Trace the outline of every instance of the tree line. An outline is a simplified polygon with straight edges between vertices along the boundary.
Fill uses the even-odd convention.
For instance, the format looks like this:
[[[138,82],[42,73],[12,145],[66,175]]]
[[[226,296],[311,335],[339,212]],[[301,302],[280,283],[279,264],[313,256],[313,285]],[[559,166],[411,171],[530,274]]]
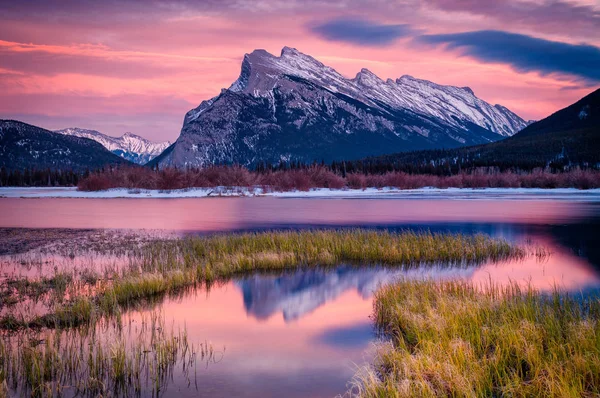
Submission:
[[[459,153],[455,150],[427,150],[429,151],[410,152],[352,161],[334,161],[328,164],[323,161],[308,163],[297,161],[283,161],[276,164],[259,162],[251,167],[244,167],[236,165],[216,165],[208,167],[224,173],[223,169],[231,168],[244,169],[253,174],[264,175],[288,171],[325,170],[343,178],[352,175],[376,176],[391,173],[401,173],[409,175],[424,175],[446,177],[468,174],[493,174],[502,173],[525,174],[538,170],[553,174],[567,172],[573,170],[593,170],[598,169],[597,165],[574,163],[568,163],[561,161],[542,163],[538,162],[516,161],[499,162],[477,157],[471,153]],[[147,167],[132,165],[122,166],[108,165],[98,169],[81,171],[54,169],[43,169],[27,168],[23,170],[8,170],[4,167],[0,168],[0,186],[31,187],[75,186],[92,174],[110,175],[121,169],[127,169],[129,174],[136,169],[148,171],[144,173],[136,173],[148,178],[165,170],[157,165]],[[198,174],[201,168],[195,167],[187,167],[178,171],[185,173]]]
[[[40,169],[27,168],[23,170],[7,170],[4,166],[0,170],[0,187],[12,186],[17,187],[44,187],[67,186],[77,186],[80,180],[90,175],[90,169],[83,172],[77,172],[72,170],[48,169],[38,170]]]

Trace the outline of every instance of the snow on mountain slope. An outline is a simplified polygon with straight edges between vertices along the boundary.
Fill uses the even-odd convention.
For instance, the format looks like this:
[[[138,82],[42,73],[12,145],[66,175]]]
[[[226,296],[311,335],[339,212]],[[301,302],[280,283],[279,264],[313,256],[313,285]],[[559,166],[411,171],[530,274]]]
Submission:
[[[106,135],[94,130],[75,128],[66,128],[55,132],[65,135],[88,138],[98,142],[110,151],[123,158],[138,164],[144,164],[151,160],[163,152],[171,143],[167,141],[158,143],[152,142],[142,137],[127,132],[120,137],[114,137]]]
[[[418,79],[405,75],[395,81],[391,79],[384,81],[367,69],[362,69],[354,79],[347,79],[336,71],[313,58],[289,47],[284,47],[280,57],[276,57],[263,50],[257,50],[245,56],[241,75],[228,90],[246,92],[258,96],[263,96],[275,87],[281,80],[281,75],[296,76],[317,84],[332,91],[342,93],[376,107],[381,107],[380,103],[397,109],[402,108],[422,114],[439,118],[461,128],[466,120],[495,133],[509,137],[527,126],[526,122],[508,109],[500,105],[493,106],[477,97],[469,87],[444,86],[425,80]],[[259,73],[250,74],[252,68]]]
[[[0,166],[10,170],[39,169],[66,170],[73,170],[80,171],[88,169],[92,170],[106,165],[127,164],[128,162],[105,149],[102,145],[94,141],[80,137],[63,135],[21,122],[12,120],[0,120]]]
[[[285,46],[279,57],[258,49],[244,56],[239,77],[228,89],[223,89],[219,95],[203,102],[186,114],[180,136],[173,146],[155,159],[153,163],[176,166],[201,166],[220,163],[250,165],[258,162],[346,160],[412,150],[446,148],[489,143],[513,135],[527,125],[525,121],[503,106],[490,104],[476,97],[469,87],[444,86],[406,76],[397,79],[384,81],[366,69],[362,70],[351,80],[310,56]]]

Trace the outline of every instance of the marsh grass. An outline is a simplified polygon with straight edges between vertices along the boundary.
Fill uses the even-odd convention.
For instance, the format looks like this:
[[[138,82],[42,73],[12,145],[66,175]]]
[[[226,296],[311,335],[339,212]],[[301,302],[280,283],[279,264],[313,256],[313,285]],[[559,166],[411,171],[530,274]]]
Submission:
[[[7,289],[13,289],[17,295],[29,298],[36,299],[46,294],[51,291],[55,293],[56,297],[63,297],[68,287],[73,281],[73,276],[68,273],[57,273],[50,277],[43,276],[38,279],[32,279],[25,277],[7,279],[4,284]]]
[[[41,332],[28,331],[16,334],[4,334],[0,336],[0,387],[5,386],[5,392],[23,396],[135,396],[146,395],[159,396],[173,377],[174,368],[181,369],[180,373],[189,383],[195,381],[197,361],[212,363],[221,359],[210,343],[191,344],[186,329],[176,329],[165,325],[164,314],[155,311],[141,318],[140,323],[127,322],[126,326],[115,324],[90,328],[45,330]]]
[[[485,235],[437,234],[427,232],[392,232],[358,229],[348,230],[317,230],[236,234],[190,238],[179,241],[168,241],[151,246],[142,262],[142,271],[158,272],[196,269],[200,280],[225,279],[235,275],[254,271],[277,270],[310,266],[335,266],[343,263],[418,266],[426,263],[443,262],[450,264],[463,263],[474,263],[489,260],[500,260],[515,256],[524,256],[522,249],[512,246],[505,241],[491,238]]]
[[[376,325],[391,341],[381,346],[370,370],[364,370],[358,375],[353,390],[348,394],[363,397],[430,397],[451,396],[462,397],[499,396],[590,397],[600,395],[600,300],[568,296],[557,291],[552,295],[544,295],[531,288],[522,288],[515,284],[505,287],[489,287],[482,289],[467,282],[431,282],[402,281],[382,288],[376,293],[374,304],[374,319]]]
[[[92,294],[71,294],[67,302],[59,302],[46,314],[30,319],[0,319],[0,327],[66,327],[90,323],[103,316],[117,314],[123,308],[145,300],[177,292],[193,286],[226,281],[236,276],[254,272],[275,272],[312,267],[332,267],[342,264],[399,266],[406,268],[444,263],[449,266],[474,264],[486,261],[499,261],[511,258],[524,258],[527,254],[525,249],[485,235],[435,234],[428,232],[395,232],[355,229],[351,230],[318,230],[252,233],[220,235],[205,237],[193,237],[177,240],[157,241],[148,245],[137,255],[131,258],[129,266],[125,269],[104,275],[103,279],[98,275],[85,275],[86,279],[96,283]]]
[[[526,249],[483,235],[465,235],[357,230],[318,230],[298,232],[268,232],[192,237],[176,240],[157,240],[132,253],[126,266],[96,272],[91,269],[67,274],[56,271],[53,275],[30,280],[16,279],[8,281],[4,286],[27,297],[49,297],[47,313],[30,317],[16,313],[7,313],[0,320],[0,395],[58,396],[62,395],[105,396],[160,395],[173,377],[174,366],[180,366],[190,385],[197,359],[211,363],[219,360],[221,353],[215,352],[210,344],[190,345],[186,331],[166,327],[163,316],[147,315],[139,327],[129,322],[132,308],[147,313],[152,304],[166,295],[177,295],[197,286],[225,282],[235,276],[258,272],[277,273],[308,267],[334,267],[341,264],[398,266],[405,268],[444,264],[456,266],[523,258],[531,254]]]

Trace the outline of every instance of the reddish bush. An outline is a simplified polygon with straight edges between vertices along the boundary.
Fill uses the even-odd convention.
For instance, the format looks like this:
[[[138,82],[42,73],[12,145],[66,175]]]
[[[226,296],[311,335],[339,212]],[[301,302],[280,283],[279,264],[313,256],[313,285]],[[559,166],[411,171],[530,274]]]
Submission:
[[[105,190],[116,187],[118,185],[114,185],[114,181],[108,175],[104,174],[92,174],[89,176],[79,181],[78,185],[78,189],[82,191],[96,191]]]
[[[570,186],[581,189],[590,189],[600,187],[600,172],[586,171],[577,169],[569,173],[565,173],[565,176],[563,176],[563,186]]]
[[[240,166],[214,166],[201,169],[189,169],[185,171],[173,168],[168,168],[158,171],[140,167],[126,167],[93,173],[79,182],[79,190],[90,191],[102,190],[119,187],[133,189],[152,189],[169,190],[196,187],[214,187],[219,186],[252,188],[260,185],[265,192],[298,190],[307,191],[313,188],[322,188],[339,189],[348,188],[355,189],[392,187],[402,189],[412,189],[428,187],[448,188],[452,187],[461,188],[548,188],[571,187],[587,189],[600,187],[600,171],[575,169],[567,172],[555,174],[540,168],[529,173],[499,172],[492,168],[483,168],[451,176],[438,176],[426,174],[409,174],[402,172],[391,172],[380,175],[367,175],[351,173],[344,178],[323,166],[314,166],[297,169],[260,172],[252,172]]]
[[[367,187],[377,188],[381,188],[385,187],[385,179],[384,175],[367,175],[366,177],[366,181]]]
[[[174,168],[167,168],[158,172],[156,182],[156,189],[163,190],[168,190],[179,189],[184,188],[183,181],[184,181],[184,177],[182,172]]]
[[[346,187],[346,182],[344,178],[330,171],[323,167],[312,167],[308,169],[313,188],[314,187],[320,188],[341,189]]]
[[[261,176],[259,185],[267,187],[269,188],[266,190],[285,191],[298,190],[303,191],[307,191],[311,189],[313,185],[309,175],[304,170],[290,170],[286,171],[269,172]]]
[[[356,173],[347,174],[346,181],[348,188],[355,189],[363,189],[367,188],[367,179],[365,175]]]

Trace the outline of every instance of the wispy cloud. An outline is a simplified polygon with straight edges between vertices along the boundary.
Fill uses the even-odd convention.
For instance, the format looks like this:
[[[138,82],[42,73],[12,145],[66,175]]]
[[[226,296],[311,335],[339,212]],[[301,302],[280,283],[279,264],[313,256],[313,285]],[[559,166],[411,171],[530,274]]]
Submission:
[[[325,40],[345,42],[355,44],[366,46],[383,46],[390,45],[398,39],[404,37],[414,34],[414,30],[407,24],[383,24],[367,20],[355,18],[343,18],[339,19],[334,19],[323,23],[313,24],[310,26],[310,30]]]
[[[586,44],[572,44],[547,40],[526,35],[499,31],[474,31],[460,33],[448,34],[426,35],[420,36],[416,39],[417,43],[432,45],[442,45],[451,50],[458,50],[460,54],[472,57],[483,62],[508,64],[521,73],[534,71],[543,75],[554,74],[568,75],[591,84],[600,83],[600,48]]]
[[[59,74],[75,73],[98,76],[112,76],[130,79],[138,79],[177,73],[184,64],[197,62],[210,63],[220,63],[231,62],[231,58],[221,57],[207,57],[136,51],[117,51],[104,45],[86,44],[64,46],[56,45],[41,45],[26,43],[19,43],[0,40],[0,70],[6,70],[16,72],[51,76]]]
[[[514,27],[516,25],[527,28],[548,33],[563,33],[596,39],[600,39],[600,5],[597,1],[595,6],[588,2],[553,0],[542,0],[532,1],[514,0],[492,1],[470,0],[429,0],[426,5],[444,11],[465,13],[483,16],[490,19],[502,22]]]

